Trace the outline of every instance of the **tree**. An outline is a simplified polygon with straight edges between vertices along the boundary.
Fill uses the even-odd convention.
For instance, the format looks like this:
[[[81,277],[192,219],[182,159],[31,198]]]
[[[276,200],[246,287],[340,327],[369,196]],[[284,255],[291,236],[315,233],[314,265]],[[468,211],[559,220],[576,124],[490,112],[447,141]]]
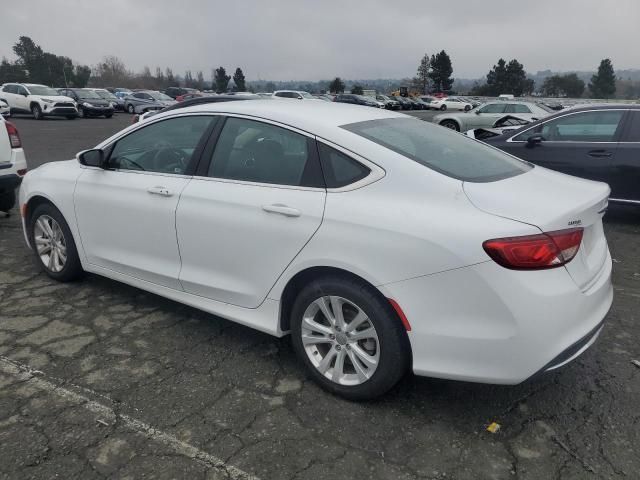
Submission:
[[[329,85],[329,91],[336,94],[339,93],[343,93],[345,89],[345,85],[343,81],[342,81],[340,77],[336,77]]]
[[[563,75],[554,75],[546,78],[542,86],[542,93],[547,96],[564,96],[576,98],[583,95],[585,88],[585,83],[574,73]]]
[[[506,66],[506,73],[505,86],[507,90],[500,93],[510,93],[516,96],[520,96],[531,93],[533,89],[533,82],[528,80],[524,68],[523,64],[519,63],[516,59],[512,59]]]
[[[357,84],[352,87],[351,92],[353,94],[359,95],[363,95],[363,87]]]
[[[228,86],[231,76],[227,75],[224,67],[220,66],[219,68],[215,70],[214,81],[212,86],[214,90],[218,93],[223,93],[227,91]]]
[[[171,69],[167,67],[165,75],[166,75],[166,86],[169,87],[173,87],[178,86],[178,83],[175,78]]]
[[[596,74],[591,77],[591,82],[588,84],[593,98],[609,98],[615,94],[616,88],[616,79],[614,69],[610,59],[606,58],[601,61]]]
[[[199,90],[203,90],[205,87],[205,83],[203,73],[202,71],[198,71],[197,74],[196,88]]]
[[[102,60],[95,68],[96,74],[100,79],[101,84],[105,86],[113,86],[124,85],[126,80],[129,76],[125,64],[117,56],[105,56]]]
[[[165,80],[164,75],[162,69],[158,66],[156,67],[155,76],[155,85],[157,89],[163,90],[165,87]]]
[[[88,66],[84,65],[76,65],[75,70],[73,74],[72,84],[77,88],[82,88],[86,87],[91,76],[91,70]]]
[[[190,70],[185,71],[184,82],[184,86],[188,88],[194,88],[195,86],[195,81]]]
[[[535,84],[532,79],[527,78],[524,66],[515,59],[513,59],[508,63],[501,57],[488,73],[485,85],[476,85],[471,91],[472,95],[495,96],[502,94],[511,94],[519,96],[533,92]]]
[[[429,55],[425,53],[421,60],[419,65],[417,69],[417,75],[414,82],[420,89],[421,93],[426,94],[428,88],[430,77],[430,60]]]
[[[454,80],[451,76],[453,71],[450,56],[443,50],[432,57],[431,56],[429,77],[433,83],[434,90],[441,92],[447,92],[451,90]]]
[[[9,62],[6,58],[3,58],[0,64],[0,84],[4,83],[19,82],[26,82],[28,77],[26,71],[18,64]]]
[[[235,85],[235,90],[238,91],[242,91],[240,92],[246,91],[245,77],[241,68],[238,67],[235,72],[233,76],[233,80]]]

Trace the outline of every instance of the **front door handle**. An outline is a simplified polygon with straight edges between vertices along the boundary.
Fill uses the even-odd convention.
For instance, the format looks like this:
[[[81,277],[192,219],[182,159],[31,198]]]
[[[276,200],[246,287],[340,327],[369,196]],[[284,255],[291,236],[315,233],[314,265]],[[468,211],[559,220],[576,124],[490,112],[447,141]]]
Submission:
[[[607,158],[612,156],[612,152],[604,150],[592,150],[588,152],[589,156],[597,158]]]
[[[302,214],[299,210],[282,204],[273,204],[271,205],[263,205],[262,208],[265,212],[274,213],[280,214],[289,217],[298,217]]]
[[[146,189],[149,194],[162,196],[167,197],[169,197],[173,195],[173,194],[168,188],[161,186],[156,186]]]

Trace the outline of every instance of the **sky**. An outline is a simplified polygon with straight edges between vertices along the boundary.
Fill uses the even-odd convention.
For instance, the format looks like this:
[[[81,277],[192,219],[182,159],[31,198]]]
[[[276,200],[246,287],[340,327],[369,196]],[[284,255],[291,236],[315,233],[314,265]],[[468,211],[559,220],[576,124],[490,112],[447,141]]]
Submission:
[[[76,62],[93,66],[105,55],[114,55],[123,60],[129,69],[140,71],[145,66],[171,67],[175,75],[202,70],[209,79],[212,67],[224,66],[229,71],[241,66],[248,80],[319,80],[338,76],[347,79],[400,78],[414,76],[421,57],[444,49],[451,56],[455,78],[482,78],[499,58],[517,58],[529,73],[549,69],[554,71],[595,70],[601,58],[610,57],[616,69],[640,68],[640,56],[636,47],[640,42],[640,0],[450,0],[446,2],[429,0],[254,0],[226,1],[208,0],[3,0],[0,33],[0,56],[13,57],[12,47],[20,35],[29,36],[46,51],[70,57]]]

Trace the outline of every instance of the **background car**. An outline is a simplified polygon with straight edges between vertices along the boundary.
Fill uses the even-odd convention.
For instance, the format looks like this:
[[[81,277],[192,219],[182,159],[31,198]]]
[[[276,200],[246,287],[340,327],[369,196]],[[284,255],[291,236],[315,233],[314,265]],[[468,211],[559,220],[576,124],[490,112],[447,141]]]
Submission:
[[[278,90],[271,95],[276,98],[290,99],[305,100],[318,100],[314,96],[309,93],[305,91],[285,90]]]
[[[125,107],[124,106],[124,100],[118,97],[114,94],[105,89],[97,88],[93,88],[89,90],[93,90],[95,92],[103,99],[111,103],[115,110],[124,111]]]
[[[446,110],[451,110],[468,111],[472,109],[472,105],[455,97],[448,97],[444,98],[439,99],[435,98],[430,102],[430,108],[432,109],[445,111]]]
[[[175,99],[180,96],[192,93],[196,93],[200,92],[196,89],[183,87],[169,87],[162,92],[171,98]]]
[[[334,102],[341,103],[346,103],[356,105],[361,105],[370,107],[379,108],[380,104],[376,101],[369,97],[362,96],[362,95],[343,93],[344,94],[339,94],[334,98]]]
[[[16,127],[2,116],[0,116],[0,212],[7,212],[15,206],[16,201],[15,190],[20,184],[24,176],[27,172],[27,165],[25,156],[18,131]]]
[[[333,101],[333,96],[332,96],[328,94],[312,94],[314,97],[320,100],[331,102]]]
[[[63,116],[69,119],[77,118],[78,113],[75,103],[71,98],[61,95],[55,90],[47,86],[38,84],[16,83],[6,83],[0,89],[0,98],[4,99],[9,105],[11,113],[31,113],[35,119],[42,119],[48,116]]]
[[[149,110],[160,110],[177,102],[170,97],[158,91],[146,90],[141,90],[132,93],[124,98],[126,112],[132,113],[143,113]]]
[[[78,116],[82,118],[103,116],[106,118],[112,118],[115,109],[113,103],[104,99],[97,93],[91,89],[77,88],[63,88],[58,90],[60,94],[73,99],[77,103]]]
[[[640,105],[620,104],[592,105],[562,111],[514,131],[510,131],[484,140],[491,145],[535,164],[575,176],[608,183],[611,188],[610,201],[640,206]]]
[[[394,99],[395,101],[399,102],[400,105],[402,110],[412,110],[413,108],[413,103],[409,101],[407,97],[399,96],[391,96],[390,98]]]
[[[465,135],[478,140],[485,140],[489,138],[501,135],[510,131],[514,131],[519,129],[523,126],[531,123],[529,120],[523,119],[513,115],[506,115],[499,119],[490,127],[473,129],[465,132]]]
[[[11,113],[11,111],[9,105],[6,100],[0,98],[0,115],[1,115],[6,118],[10,117]]]
[[[181,102],[188,99],[193,98],[201,97],[207,95],[209,95],[199,92],[193,92],[189,93],[186,93],[178,96],[174,98],[177,102]]]
[[[139,115],[135,115],[132,123],[143,122],[156,115],[165,112],[197,105],[234,101],[255,100],[264,98],[256,94],[248,95],[231,95],[221,94],[219,95],[208,95],[197,97],[193,97],[164,108],[161,110],[151,110]]]
[[[517,384],[539,372],[553,370],[578,356],[597,339],[612,301],[611,260],[601,222],[609,191],[606,184],[575,178],[532,165],[459,134],[395,112],[324,103],[255,100],[179,108],[122,131],[70,161],[50,162],[26,174],[20,192],[25,237],[40,268],[52,279],[69,282],[88,270],[280,337],[290,332],[294,351],[312,379],[327,390],[350,399],[369,399],[387,392],[411,368],[416,374],[488,383]]]
[[[532,121],[549,116],[553,112],[543,105],[529,102],[497,101],[486,103],[468,112],[439,114],[433,117],[432,122],[457,131],[464,131],[477,128],[491,127],[494,122],[508,114],[513,114],[521,118]]]
[[[397,110],[401,109],[401,105],[398,101],[387,96],[386,95],[378,94],[376,97],[377,100],[383,102],[386,109],[391,110]]]

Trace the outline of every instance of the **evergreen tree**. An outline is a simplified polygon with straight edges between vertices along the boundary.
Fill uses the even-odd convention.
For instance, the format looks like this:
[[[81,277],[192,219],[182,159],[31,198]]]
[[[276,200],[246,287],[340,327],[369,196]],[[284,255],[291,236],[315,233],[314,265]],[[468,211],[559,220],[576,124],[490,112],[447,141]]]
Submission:
[[[363,95],[363,87],[359,85],[354,85],[351,90],[351,93],[354,94],[359,95]]]
[[[421,60],[419,65],[417,69],[417,75],[414,82],[419,88],[422,94],[426,94],[428,90],[429,81],[430,77],[430,60],[429,55],[425,53]]]
[[[340,77],[336,77],[329,85],[329,91],[336,94],[339,93],[343,93],[345,89],[345,85],[343,81],[342,81]]]
[[[432,81],[434,90],[441,92],[447,92],[451,90],[454,80],[451,76],[453,71],[450,57],[443,49],[442,51],[431,57],[430,65],[431,69],[429,73],[429,77]]]
[[[589,84],[589,88],[591,92],[592,97],[597,98],[604,98],[606,99],[611,97],[615,94],[616,88],[616,79],[614,69],[610,59],[606,58],[601,61],[598,70],[597,74],[593,75]]]
[[[223,93],[227,91],[228,86],[231,76],[227,75],[224,67],[220,66],[219,68],[215,70],[213,88],[217,93]]]
[[[246,91],[246,88],[245,77],[241,68],[238,67],[235,72],[233,76],[233,80],[235,85],[235,90],[238,91]]]
[[[203,72],[198,70],[196,84],[197,84],[196,88],[199,90],[203,90],[205,88],[205,84]]]

